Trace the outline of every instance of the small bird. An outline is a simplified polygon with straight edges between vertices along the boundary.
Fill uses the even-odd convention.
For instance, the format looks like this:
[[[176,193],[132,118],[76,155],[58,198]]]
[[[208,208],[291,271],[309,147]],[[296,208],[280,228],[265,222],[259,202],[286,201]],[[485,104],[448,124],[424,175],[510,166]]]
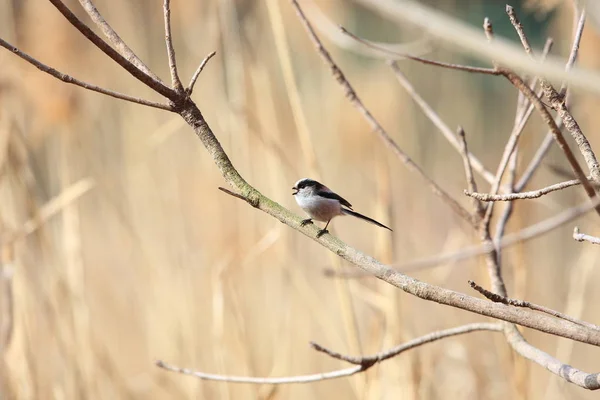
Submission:
[[[293,189],[293,194],[299,206],[311,217],[300,222],[302,226],[313,222],[313,219],[318,221],[327,222],[325,228],[318,232],[317,237],[321,237],[323,234],[328,233],[327,228],[331,220],[337,216],[350,215],[364,220],[378,226],[393,231],[390,228],[370,218],[352,210],[352,205],[346,200],[322,184],[312,179],[304,178],[295,183]]]

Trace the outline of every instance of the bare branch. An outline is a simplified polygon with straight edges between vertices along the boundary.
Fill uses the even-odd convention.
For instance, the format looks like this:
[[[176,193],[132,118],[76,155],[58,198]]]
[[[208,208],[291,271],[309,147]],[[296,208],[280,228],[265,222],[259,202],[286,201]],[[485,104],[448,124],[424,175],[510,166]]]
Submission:
[[[584,158],[593,181],[600,182],[600,165],[588,141],[576,121],[568,110],[565,104],[564,96],[560,95],[546,79],[542,79],[541,84],[545,95],[553,109],[557,111],[565,126],[577,143],[580,151]],[[515,28],[527,53],[532,56],[531,48],[522,26],[513,8],[507,5],[506,10],[509,16],[511,22]],[[574,43],[567,65],[569,69],[577,56],[578,49],[584,27],[585,13],[581,14],[576,32]],[[586,187],[586,191],[591,198],[596,193],[590,192]],[[584,179],[576,173],[577,176],[583,183]],[[569,160],[572,166],[574,164]]]
[[[527,184],[539,166],[541,162],[547,153],[552,143],[552,132],[548,132],[533,158],[523,174],[515,188],[517,192],[521,191]],[[569,71],[574,65],[578,56],[578,52],[584,26],[585,14],[582,13],[576,28],[572,46],[568,61],[565,67],[565,71]],[[561,89],[559,92],[565,98],[565,105],[568,109],[570,105],[570,97],[568,93],[566,82],[563,82]],[[558,115],[555,121],[560,130],[562,124],[562,120]]]
[[[569,83],[587,91],[600,92],[600,81],[598,74],[591,71],[578,68],[569,74],[565,73],[562,63],[557,57],[549,57],[548,62],[540,65],[524,54],[511,42],[498,36],[490,43],[480,34],[478,29],[462,21],[415,0],[404,0],[400,3],[392,0],[355,0],[360,4],[364,5],[384,18],[404,25],[409,24],[422,28],[424,32],[432,36],[436,42],[447,44],[461,51],[484,61],[494,59],[502,65],[508,67],[535,75],[543,76],[549,79],[567,80]]]
[[[518,143],[521,135],[534,109],[534,104],[528,100],[527,96],[521,91],[519,91],[517,111],[516,112],[515,124],[507,142],[497,169],[495,179],[490,190],[491,195],[497,195],[504,174],[512,159],[514,162],[510,186],[513,189],[516,164],[516,156]],[[483,218],[484,229],[488,229],[490,224],[494,206],[494,203],[488,205],[486,212]],[[502,232],[512,211],[512,206],[508,206],[499,223],[497,231]],[[542,61],[547,57],[552,45],[552,40],[547,40],[543,50]],[[532,92],[535,87],[537,79],[533,79],[529,88]],[[500,257],[498,252],[496,262],[498,262]],[[535,95],[539,98],[541,92]],[[484,21],[484,30],[487,24]],[[497,70],[498,65],[495,63]],[[525,106],[529,103],[528,107]]]
[[[575,33],[571,50],[568,61],[565,68],[567,72],[573,67],[578,57],[579,48],[585,24],[585,17],[586,19],[585,9],[582,9],[581,14],[579,18],[577,26],[575,29]],[[565,97],[567,89],[567,85],[564,81],[561,86],[560,95]]]
[[[251,206],[255,207],[257,206],[256,203],[251,203],[247,197],[244,197],[244,196],[227,189],[222,187],[218,187],[218,189],[225,193],[249,203]]]
[[[146,66],[143,62],[121,38],[101,15],[91,0],[79,0],[80,3],[92,20],[100,28],[103,33],[116,48],[127,60],[133,64],[140,70],[151,77],[155,80],[164,84],[164,82]]]
[[[581,183],[577,180],[571,180],[559,183],[540,189],[533,191],[502,194],[481,193],[468,191],[464,191],[465,195],[476,199],[480,201],[488,202],[505,201],[510,201],[524,199],[535,199],[552,192],[562,190],[569,187],[575,186]]]
[[[478,331],[492,331],[501,332],[503,328],[499,323],[473,323],[453,328],[447,329],[431,333],[412,340],[388,350],[369,356],[348,356],[333,351],[313,342],[311,344],[314,349],[318,351],[326,354],[333,358],[353,364],[362,366],[367,368],[375,364],[389,359],[395,357],[404,352],[429,343],[446,338],[467,333]]]
[[[172,38],[171,29],[170,6],[170,0],[164,0],[163,7],[164,20],[165,38],[167,52],[172,84],[173,89],[178,93],[182,93],[184,90],[182,83],[178,75],[177,68],[176,58]]]
[[[492,41],[494,37],[493,28],[492,24],[490,19],[486,17],[484,20],[483,27],[485,35],[488,41]]]
[[[272,378],[237,376],[224,375],[205,373],[171,365],[159,360],[155,364],[161,368],[169,371],[192,376],[203,380],[218,381],[232,383],[267,384],[275,385],[284,384],[309,383],[350,376],[363,371],[363,367],[357,366],[325,373],[306,375]]]
[[[568,382],[589,390],[596,390],[600,389],[600,374],[596,373],[587,373],[562,362],[528,343],[514,325],[508,325],[505,329],[506,339],[516,353],[529,360],[536,363],[556,375],[561,377]]]
[[[596,330],[600,330],[600,326],[568,316],[558,311],[539,305],[522,300],[512,299],[505,296],[494,293],[484,288],[473,281],[469,279],[468,283],[472,288],[480,293],[491,301],[517,307],[528,308],[537,311],[542,312],[555,317],[566,320],[585,327]]]
[[[390,56],[394,56],[394,58],[403,58],[408,59],[425,64],[439,67],[473,73],[478,73],[492,75],[499,75],[498,71],[492,68],[485,68],[448,63],[427,59],[404,53],[399,53],[393,50],[386,48],[379,44],[362,38],[352,33],[345,28],[341,26],[340,27],[341,32],[368,47]]]
[[[462,146],[461,149],[461,155],[463,159],[463,163],[464,169],[469,191],[476,192],[477,188],[476,182],[474,178],[471,164],[468,151],[468,147],[464,130],[463,128],[459,126],[458,131],[458,135],[461,141]],[[479,217],[483,217],[483,208],[481,204],[478,200],[474,198],[473,203],[473,208],[475,212]]]
[[[507,4],[506,7],[506,13],[508,14],[510,21],[515,28],[523,46],[525,50],[528,55],[533,56],[533,53],[527,37],[524,32],[523,28],[520,22],[517,17],[513,7]]]
[[[461,149],[461,144],[452,130],[430,106],[416,91],[414,87],[400,70],[397,64],[393,62],[390,65],[398,81],[421,109],[424,113],[438,129],[450,144],[460,153]],[[494,179],[494,175],[485,168],[480,160],[476,156],[471,153],[469,153],[470,162],[474,170],[476,170],[484,179],[490,183],[492,183]]]
[[[171,111],[171,107],[168,105],[154,102],[131,96],[107,89],[82,81],[61,72],[43,63],[23,52],[14,46],[0,38],[0,45],[37,68],[42,71],[66,83],[75,85],[85,89],[123,100],[138,104],[160,109],[164,110]]]
[[[431,51],[431,43],[425,36],[410,42],[400,43],[378,42],[370,42],[375,48],[368,47],[360,43],[342,32],[339,25],[335,23],[311,0],[305,0],[303,3],[303,9],[318,31],[334,44],[342,49],[351,51],[364,56],[381,58],[386,60],[392,58],[396,60],[405,59],[404,54],[408,54],[413,56],[427,53]]]
[[[97,47],[108,56],[116,62],[138,80],[162,95],[172,100],[177,99],[178,95],[175,91],[160,82],[155,80],[150,76],[146,74],[139,69],[105,42],[71,12],[61,0],[49,0],[69,22]]]
[[[471,224],[474,224],[474,217],[459,203],[455,200],[430,178],[425,173],[397,144],[375,118],[362,102],[342,72],[323,45],[310,24],[296,0],[290,0],[299,18],[306,30],[311,40],[314,44],[320,56],[329,67],[335,79],[341,86],[345,95],[353,106],[358,109],[363,116],[383,141],[405,165],[410,171],[415,173],[426,182],[434,194],[441,198],[456,213]]]
[[[581,233],[580,232],[578,227],[575,227],[574,230],[573,235],[573,239],[580,242],[586,241],[591,243],[593,244],[600,245],[600,238],[585,234]]]
[[[543,83],[544,93],[550,104],[553,109],[556,110],[564,125],[576,142],[579,147],[579,149],[585,160],[589,170],[591,178],[594,182],[600,182],[600,165],[592,148],[589,142],[570,112],[566,106],[564,99],[551,85]]]
[[[412,340],[389,350],[369,357],[353,357],[345,356],[327,349],[315,343],[310,343],[313,348],[334,358],[357,365],[355,367],[317,374],[273,378],[247,377],[210,374],[170,365],[162,361],[157,361],[155,365],[169,371],[194,376],[203,380],[222,381],[232,383],[277,384],[284,384],[307,383],[350,376],[368,369],[378,363],[399,355],[404,352],[429,343],[446,338],[477,331],[502,331],[501,325],[489,323],[474,323],[454,328],[434,332]]]
[[[186,91],[189,97],[192,93],[197,80],[204,68],[210,60],[210,59],[216,55],[216,51],[213,51],[204,58],[195,72],[192,77],[188,86],[186,90]]]
[[[562,133],[554,121],[552,117],[541,101],[529,87],[524,83],[520,77],[509,70],[501,69],[504,76],[532,102],[541,115],[543,120],[549,127],[555,140],[565,155],[577,179],[582,183],[585,190],[590,198],[594,198],[596,194],[594,189],[588,180],[571,150]],[[596,211],[600,215],[600,205]]]

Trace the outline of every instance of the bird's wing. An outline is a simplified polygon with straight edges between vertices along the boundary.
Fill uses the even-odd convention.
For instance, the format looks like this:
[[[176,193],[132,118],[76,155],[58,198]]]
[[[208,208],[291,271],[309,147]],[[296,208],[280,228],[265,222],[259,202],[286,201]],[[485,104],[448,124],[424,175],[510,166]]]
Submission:
[[[317,192],[317,196],[318,195],[326,198],[338,200],[342,205],[346,207],[351,209],[352,205],[346,200],[337,194],[333,192],[329,191],[321,191]]]

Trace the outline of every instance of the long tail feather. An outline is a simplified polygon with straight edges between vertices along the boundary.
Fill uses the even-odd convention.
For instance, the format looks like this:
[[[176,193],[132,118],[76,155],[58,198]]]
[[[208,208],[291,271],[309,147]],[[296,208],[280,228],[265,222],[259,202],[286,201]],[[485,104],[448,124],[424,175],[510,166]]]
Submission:
[[[366,216],[351,210],[344,208],[342,208],[342,212],[347,215],[350,215],[366,221],[373,224],[378,226],[389,230],[392,231],[392,229],[382,224],[377,221]]]

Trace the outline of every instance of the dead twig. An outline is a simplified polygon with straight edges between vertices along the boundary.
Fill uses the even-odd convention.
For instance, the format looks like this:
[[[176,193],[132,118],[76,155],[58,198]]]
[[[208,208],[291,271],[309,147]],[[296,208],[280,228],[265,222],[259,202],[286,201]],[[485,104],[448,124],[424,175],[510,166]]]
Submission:
[[[537,311],[542,312],[555,317],[566,320],[585,327],[596,330],[600,330],[600,326],[571,317],[555,310],[523,300],[513,299],[494,293],[484,288],[470,279],[468,282],[471,288],[472,288],[490,300],[494,302],[500,303],[517,307],[528,308]]]
[[[360,43],[370,48],[391,56],[403,58],[419,62],[425,64],[444,68],[473,73],[477,73],[491,75],[499,75],[499,72],[492,68],[485,68],[449,63],[437,61],[415,56],[410,54],[402,53],[386,48],[377,43],[367,40],[356,35],[340,25],[340,29],[342,33],[350,37]]]
[[[79,2],[95,24],[100,28],[103,33],[116,48],[119,52],[122,55],[130,62],[136,66],[141,71],[150,76],[155,80],[164,84],[164,82],[155,74],[148,67],[121,38],[101,15],[91,0],[79,0]]]
[[[481,193],[464,190],[464,194],[468,196],[484,202],[509,201],[524,199],[534,199],[555,191],[559,191],[569,187],[575,186],[581,183],[577,180],[571,180],[551,185],[547,187],[532,191],[524,192],[519,192],[503,194]]]
[[[593,236],[581,233],[580,234],[579,227],[575,226],[573,234],[573,238],[577,241],[582,242],[586,241],[593,244],[600,245],[600,238]]]
[[[90,41],[99,49],[116,62],[134,77],[149,87],[165,97],[171,100],[178,98],[178,94],[172,89],[160,82],[154,79],[140,70],[135,65],[120,54],[105,42],[71,12],[67,6],[60,0],[49,0],[66,19]]]
[[[463,164],[468,187],[470,191],[475,192],[477,191],[477,185],[473,175],[472,167],[470,161],[467,143],[465,133],[463,128],[459,126],[458,130],[458,137],[460,138],[462,146],[461,149],[461,155],[463,159]],[[472,202],[473,204],[473,208],[475,213],[481,218],[484,212],[482,205],[475,197]]]
[[[546,98],[553,109],[557,111],[565,126],[575,140],[586,162],[593,181],[600,182],[600,165],[585,135],[584,135],[576,121],[565,105],[564,96],[560,94],[563,90],[557,92],[554,88],[546,79],[542,79],[541,84]],[[532,54],[531,48],[525,33],[513,7],[506,5],[506,11],[510,20],[518,34],[524,47],[528,54]],[[579,45],[585,24],[585,12],[582,10],[576,30],[573,48],[567,65],[577,57]],[[583,182],[583,178],[577,177]]]
[[[164,0],[163,7],[165,37],[165,39],[169,66],[172,84],[174,90],[179,93],[183,93],[184,89],[181,81],[178,75],[176,59],[175,52],[172,39],[171,27],[170,8],[170,0]]]
[[[170,105],[155,102],[131,96],[94,85],[80,80],[63,73],[41,62],[22,51],[13,45],[0,38],[0,45],[27,62],[44,72],[66,83],[71,84],[99,93],[112,97],[134,103],[160,109],[170,111],[172,110]]]
[[[213,57],[217,54],[214,50],[204,58],[197,69],[194,73],[186,90],[188,96],[191,96],[192,93],[197,80],[204,68],[211,59]]]
[[[311,346],[316,350],[337,359],[357,365],[354,367],[323,373],[284,377],[251,377],[211,374],[170,365],[160,360],[156,362],[156,366],[170,371],[193,376],[204,380],[219,381],[234,383],[277,384],[287,384],[308,383],[350,376],[368,369],[378,363],[397,356],[404,352],[435,341],[454,336],[479,331],[502,331],[500,324],[486,323],[474,323],[454,328],[434,332],[412,340],[384,352],[369,357],[350,357],[337,353],[315,343],[311,342]]]

